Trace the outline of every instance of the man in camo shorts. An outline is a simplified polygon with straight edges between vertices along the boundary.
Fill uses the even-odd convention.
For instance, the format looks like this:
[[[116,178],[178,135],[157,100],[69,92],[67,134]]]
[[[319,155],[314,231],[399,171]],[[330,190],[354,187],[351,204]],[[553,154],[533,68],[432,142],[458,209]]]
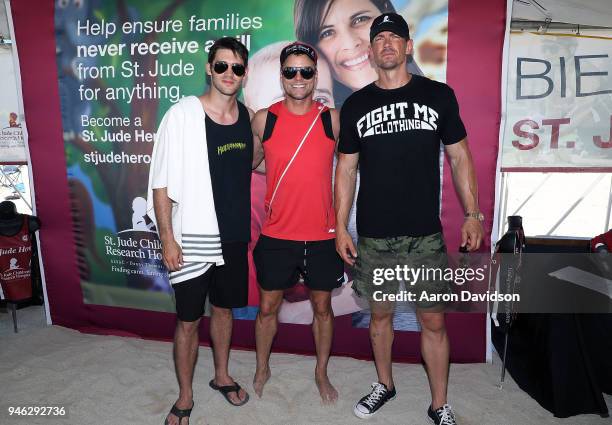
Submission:
[[[418,309],[431,309],[443,306],[441,300],[443,295],[450,294],[452,290],[450,282],[441,278],[444,270],[447,266],[446,257],[446,248],[442,234],[440,232],[430,235],[413,237],[409,236],[401,237],[377,238],[359,237],[358,254],[355,260],[355,276],[354,289],[359,296],[375,302],[390,302],[393,306],[395,301],[411,301],[415,303]],[[400,293],[400,284],[403,280],[404,288]],[[396,296],[403,297],[396,300]]]
[[[335,177],[336,249],[345,262],[355,266],[356,272],[353,287],[358,294],[368,299],[371,311],[370,336],[379,382],[373,384],[371,392],[358,401],[354,408],[355,415],[361,418],[371,417],[388,401],[395,397],[396,391],[392,376],[393,300],[381,296],[398,294],[399,280],[404,281],[406,288],[415,298],[418,319],[422,328],[421,345],[432,396],[427,415],[435,425],[456,425],[454,414],[447,402],[449,343],[445,327],[444,304],[435,297],[450,291],[449,284],[437,276],[417,276],[408,272],[445,268],[444,254],[446,250],[439,217],[440,193],[440,141],[449,159],[454,182],[465,211],[465,220],[461,229],[462,245],[470,251],[478,250],[483,236],[482,219],[478,206],[476,177],[457,101],[450,86],[407,72],[406,61],[413,48],[406,22],[399,14],[385,13],[372,21],[370,31],[371,57],[377,66],[378,80],[351,95],[343,105],[340,118],[339,157]],[[358,164],[360,173],[360,185],[357,202],[357,228],[359,242],[357,251],[347,230],[347,220],[353,199]]]

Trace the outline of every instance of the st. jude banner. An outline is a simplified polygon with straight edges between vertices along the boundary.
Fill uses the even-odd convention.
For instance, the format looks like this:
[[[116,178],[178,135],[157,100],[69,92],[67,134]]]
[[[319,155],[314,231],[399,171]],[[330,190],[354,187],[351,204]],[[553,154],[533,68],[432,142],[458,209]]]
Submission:
[[[166,271],[161,261],[161,246],[152,223],[146,215],[147,178],[156,129],[164,113],[183,96],[202,94],[207,88],[205,65],[211,45],[220,36],[236,37],[250,52],[249,72],[239,99],[256,112],[284,97],[279,80],[279,54],[282,47],[297,38],[315,45],[321,56],[315,99],[331,107],[339,107],[348,95],[376,79],[376,71],[368,64],[370,22],[383,11],[396,10],[407,15],[415,43],[415,54],[411,61],[413,71],[441,81],[446,80],[446,43],[448,13],[446,1],[430,5],[424,0],[387,2],[373,1],[336,1],[332,2],[290,1],[134,1],[124,2],[87,2],[78,7],[70,2],[57,4],[55,12],[57,59],[64,139],[76,237],[78,241],[81,285],[85,303],[172,312],[174,308]],[[280,320],[295,323],[308,323],[312,314],[307,294],[297,292],[287,296]],[[253,177],[252,213],[252,240],[256,242],[261,226],[265,177],[255,173]],[[361,309],[351,288],[352,277],[347,273],[345,287],[334,295],[337,314],[358,313]],[[255,308],[259,299],[255,274],[251,269],[250,305]],[[247,309],[236,313],[239,317],[252,318],[256,309]],[[407,329],[417,330],[413,314],[406,322]]]
[[[508,79],[506,89],[506,114],[502,145],[502,171],[534,171],[593,170],[612,171],[612,34],[608,31],[591,31],[583,34],[545,34],[522,32],[511,33],[508,66]]]
[[[446,1],[403,0],[320,0],[248,1],[142,0],[26,2],[11,0],[12,15],[19,54],[25,114],[28,120],[27,142],[30,152],[38,215],[44,225],[39,239],[51,322],[83,331],[171,339],[176,323],[172,293],[160,259],[161,249],[156,230],[145,213],[147,179],[156,130],[164,113],[183,96],[200,95],[208,89],[204,68],[211,44],[221,36],[238,37],[249,49],[249,71],[238,99],[256,111],[282,98],[278,57],[281,47],[297,39],[309,42],[319,50],[318,85],[314,93],[316,100],[339,109],[348,96],[376,79],[376,72],[369,62],[369,25],[381,12],[395,10],[407,19],[415,47],[409,70],[450,84],[456,93],[478,175],[480,206],[486,217],[485,230],[490,232],[494,201],[494,175],[498,148],[501,62],[506,6],[505,1],[450,0]],[[334,354],[371,358],[367,318],[353,292],[351,272],[347,269],[345,283],[331,296],[335,317]],[[285,296],[274,348],[282,351],[314,353],[310,325],[313,315],[306,295],[300,286]],[[455,362],[484,361],[487,325],[484,314],[451,313],[446,325],[452,341],[451,360]],[[441,220],[449,252],[457,252],[464,213],[447,166],[443,168]],[[419,337],[411,306],[398,304],[396,327],[396,340],[393,359],[420,362]],[[263,217],[264,175],[252,175],[251,246],[257,240]],[[252,320],[235,320],[233,345],[249,348],[255,345]],[[236,318],[252,319],[258,306],[258,288],[251,263],[248,307],[234,312]],[[206,326],[202,326],[201,335],[206,342]]]

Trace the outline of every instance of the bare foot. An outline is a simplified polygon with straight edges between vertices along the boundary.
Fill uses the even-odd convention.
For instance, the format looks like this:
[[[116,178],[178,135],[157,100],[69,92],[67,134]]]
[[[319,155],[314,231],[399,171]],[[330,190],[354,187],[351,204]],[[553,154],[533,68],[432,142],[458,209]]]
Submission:
[[[241,387],[238,394],[234,391],[227,394],[228,398],[230,399],[233,404],[240,405],[247,398],[247,394],[245,390]],[[233,378],[229,376],[222,378],[215,378],[213,382],[216,385],[220,387],[225,386],[232,386],[236,383]]]
[[[268,366],[263,370],[257,369],[253,380],[253,387],[256,394],[261,398],[263,393],[263,389],[265,385],[271,376],[271,372]]]
[[[329,380],[326,374],[322,375],[315,375],[315,381],[317,386],[320,393],[321,398],[324,405],[330,405],[336,403],[338,397],[338,393]]]
[[[180,423],[177,416],[171,413],[170,412],[166,418],[166,424],[171,425],[189,425],[189,418],[187,417],[182,418],[182,420]],[[192,400],[184,401],[179,398],[175,404],[175,405],[179,410],[183,410],[187,409],[192,408],[194,404]]]

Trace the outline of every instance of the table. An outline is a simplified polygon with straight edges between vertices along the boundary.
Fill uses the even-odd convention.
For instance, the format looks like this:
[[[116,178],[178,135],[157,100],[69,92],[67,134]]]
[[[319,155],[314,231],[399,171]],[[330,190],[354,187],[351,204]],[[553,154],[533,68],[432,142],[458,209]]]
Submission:
[[[520,387],[555,416],[563,418],[581,414],[598,414],[605,418],[609,416],[608,408],[603,397],[603,393],[612,394],[612,314],[520,314],[510,328],[506,364],[507,370]],[[561,239],[547,240],[527,238],[526,252],[585,252],[588,248],[588,241],[565,240]],[[505,334],[492,323],[492,341],[497,351],[502,355]]]

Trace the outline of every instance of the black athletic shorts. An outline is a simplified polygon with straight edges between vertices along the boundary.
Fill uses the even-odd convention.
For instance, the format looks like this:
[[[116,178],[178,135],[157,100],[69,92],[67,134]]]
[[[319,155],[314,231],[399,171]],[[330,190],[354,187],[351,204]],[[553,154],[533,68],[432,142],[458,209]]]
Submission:
[[[204,314],[206,297],[208,293],[212,305],[223,308],[236,308],[245,307],[248,303],[248,273],[247,242],[228,242],[222,244],[222,251],[225,264],[221,266],[211,266],[204,274],[192,279],[172,285],[175,295],[177,318],[182,321],[191,322],[198,320]]]
[[[277,239],[261,235],[253,252],[253,257],[257,272],[258,282],[263,290],[283,290],[293,287],[298,281],[301,274],[303,276],[305,285],[312,290],[330,291],[342,285],[344,278],[344,269],[342,260],[335,250],[335,239],[319,241],[296,241]]]

